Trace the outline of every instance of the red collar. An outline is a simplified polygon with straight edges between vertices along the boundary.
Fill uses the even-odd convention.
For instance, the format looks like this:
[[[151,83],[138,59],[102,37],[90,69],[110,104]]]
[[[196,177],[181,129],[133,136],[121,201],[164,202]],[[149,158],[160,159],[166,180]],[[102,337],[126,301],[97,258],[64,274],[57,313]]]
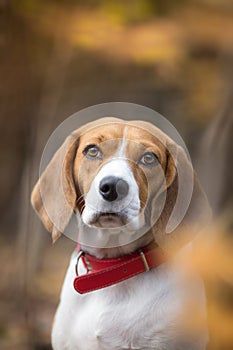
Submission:
[[[76,277],[74,281],[74,288],[78,293],[82,294],[107,287],[125,280],[156,267],[165,262],[168,258],[161,248],[153,246],[149,245],[140,249],[133,253],[121,256],[117,258],[108,258],[100,259],[86,253],[79,249],[76,268],[76,274],[77,272],[77,267],[80,257],[84,265],[87,270],[86,274]]]

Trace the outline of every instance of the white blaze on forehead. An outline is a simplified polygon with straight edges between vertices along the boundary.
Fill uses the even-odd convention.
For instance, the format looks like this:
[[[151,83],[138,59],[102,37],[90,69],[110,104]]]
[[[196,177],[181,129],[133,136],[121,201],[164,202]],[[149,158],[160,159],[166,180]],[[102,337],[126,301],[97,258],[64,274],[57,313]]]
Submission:
[[[123,131],[123,135],[121,145],[120,143],[120,147],[115,156],[121,158],[125,158],[126,152],[127,139],[126,137],[127,133],[127,129],[129,128],[125,127]]]

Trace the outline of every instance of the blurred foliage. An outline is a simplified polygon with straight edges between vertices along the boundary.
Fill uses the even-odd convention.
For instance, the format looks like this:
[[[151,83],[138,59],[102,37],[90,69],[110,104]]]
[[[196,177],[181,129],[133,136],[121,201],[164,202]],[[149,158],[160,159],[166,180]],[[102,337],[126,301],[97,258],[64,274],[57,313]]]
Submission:
[[[196,125],[206,123],[216,113],[218,106],[224,98],[225,90],[225,56],[233,54],[233,24],[228,2],[188,1],[161,1],[141,0],[119,1],[62,1],[12,0],[11,5],[16,14],[23,17],[31,31],[44,38],[42,46],[35,45],[34,58],[43,60],[43,52],[53,49],[54,45],[64,52],[71,50],[78,50],[89,56],[96,55],[102,60],[120,66],[130,64],[146,67],[151,70],[155,83],[163,90],[169,88],[179,91],[184,103],[183,107],[183,118],[191,118]]]
[[[1,170],[0,181],[1,234],[0,265],[5,268],[1,276],[0,293],[1,297],[0,346],[10,349],[32,349],[49,342],[50,327],[57,302],[60,288],[71,248],[64,248],[64,242],[52,249],[46,241],[47,248],[43,250],[41,242],[31,243],[35,237],[42,237],[41,227],[36,219],[32,220],[21,256],[21,265],[16,263],[12,255],[20,223],[22,219],[20,210],[25,208],[25,222],[36,216],[29,211],[29,193],[35,181],[41,153],[48,137],[55,127],[68,116],[84,107],[97,103],[113,101],[127,101],[146,105],[165,115],[177,128],[184,138],[192,155],[200,148],[204,130],[209,128],[217,115],[228,109],[231,117],[233,96],[232,92],[233,23],[232,18],[233,2],[229,0],[135,0],[0,0],[0,46],[1,50],[0,65],[1,82],[0,91],[2,96],[0,125],[1,129],[0,152]],[[216,123],[214,139],[208,151],[213,153],[214,167],[206,178],[209,183],[219,170],[219,157],[226,160],[222,179],[224,196],[219,211],[232,201],[229,184],[232,165],[229,161],[232,151],[225,159],[221,151],[215,159],[216,147],[225,140],[222,124]],[[224,326],[229,320],[222,315],[220,296],[225,290],[233,291],[231,281],[223,281],[217,277],[214,283],[210,306],[213,338],[218,332],[217,318],[223,318],[220,337],[227,339],[230,329]],[[201,259],[200,269],[206,269],[206,278],[211,291],[212,266],[223,267],[231,278],[228,266],[232,262],[229,251],[217,244],[208,248],[209,241],[203,246],[208,252],[209,261],[205,260],[205,251],[197,256]],[[216,256],[221,260],[221,254],[228,258],[216,266]],[[232,207],[228,215],[232,218]],[[16,266],[21,268],[19,276]],[[22,273],[25,279],[20,279]]]
[[[186,0],[176,0],[176,2],[169,0],[127,0],[129,1],[120,0],[116,1],[112,0],[71,0],[67,1],[63,0],[53,0],[49,3],[57,7],[58,6],[63,5],[71,7],[79,7],[92,10],[95,9],[99,9],[111,17],[111,19],[128,24],[136,23],[147,20],[154,16],[164,15],[170,12],[173,8],[183,4]],[[13,0],[13,5],[17,10],[21,9],[22,10],[31,11],[40,7],[44,7],[48,5],[48,2],[44,1],[30,0],[20,0],[22,1]]]

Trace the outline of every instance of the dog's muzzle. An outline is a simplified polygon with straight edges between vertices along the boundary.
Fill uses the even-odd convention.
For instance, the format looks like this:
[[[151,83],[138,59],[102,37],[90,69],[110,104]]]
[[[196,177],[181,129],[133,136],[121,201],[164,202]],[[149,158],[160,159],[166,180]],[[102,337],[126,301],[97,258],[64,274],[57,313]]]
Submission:
[[[85,207],[82,213],[82,217],[83,223],[90,227],[96,227],[106,229],[117,229],[127,225],[131,230],[131,225],[134,229],[138,229],[139,225],[139,220],[138,218],[140,211],[139,189],[133,174],[126,160],[116,159],[109,162],[102,167],[99,172],[93,180],[85,199]],[[110,235],[118,233],[118,230],[112,230]]]

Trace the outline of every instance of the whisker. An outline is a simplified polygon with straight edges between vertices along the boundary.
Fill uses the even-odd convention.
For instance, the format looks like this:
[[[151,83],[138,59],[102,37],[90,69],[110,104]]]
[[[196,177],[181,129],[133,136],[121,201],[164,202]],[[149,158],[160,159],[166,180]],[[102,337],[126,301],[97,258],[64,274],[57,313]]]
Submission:
[[[86,206],[85,203],[81,206],[80,210],[81,214],[83,212]]]
[[[83,200],[85,203],[85,195],[84,194],[82,195],[77,199],[76,204],[77,206],[81,204]]]
[[[82,199],[83,199],[85,195],[83,194],[78,197],[77,202]]]

